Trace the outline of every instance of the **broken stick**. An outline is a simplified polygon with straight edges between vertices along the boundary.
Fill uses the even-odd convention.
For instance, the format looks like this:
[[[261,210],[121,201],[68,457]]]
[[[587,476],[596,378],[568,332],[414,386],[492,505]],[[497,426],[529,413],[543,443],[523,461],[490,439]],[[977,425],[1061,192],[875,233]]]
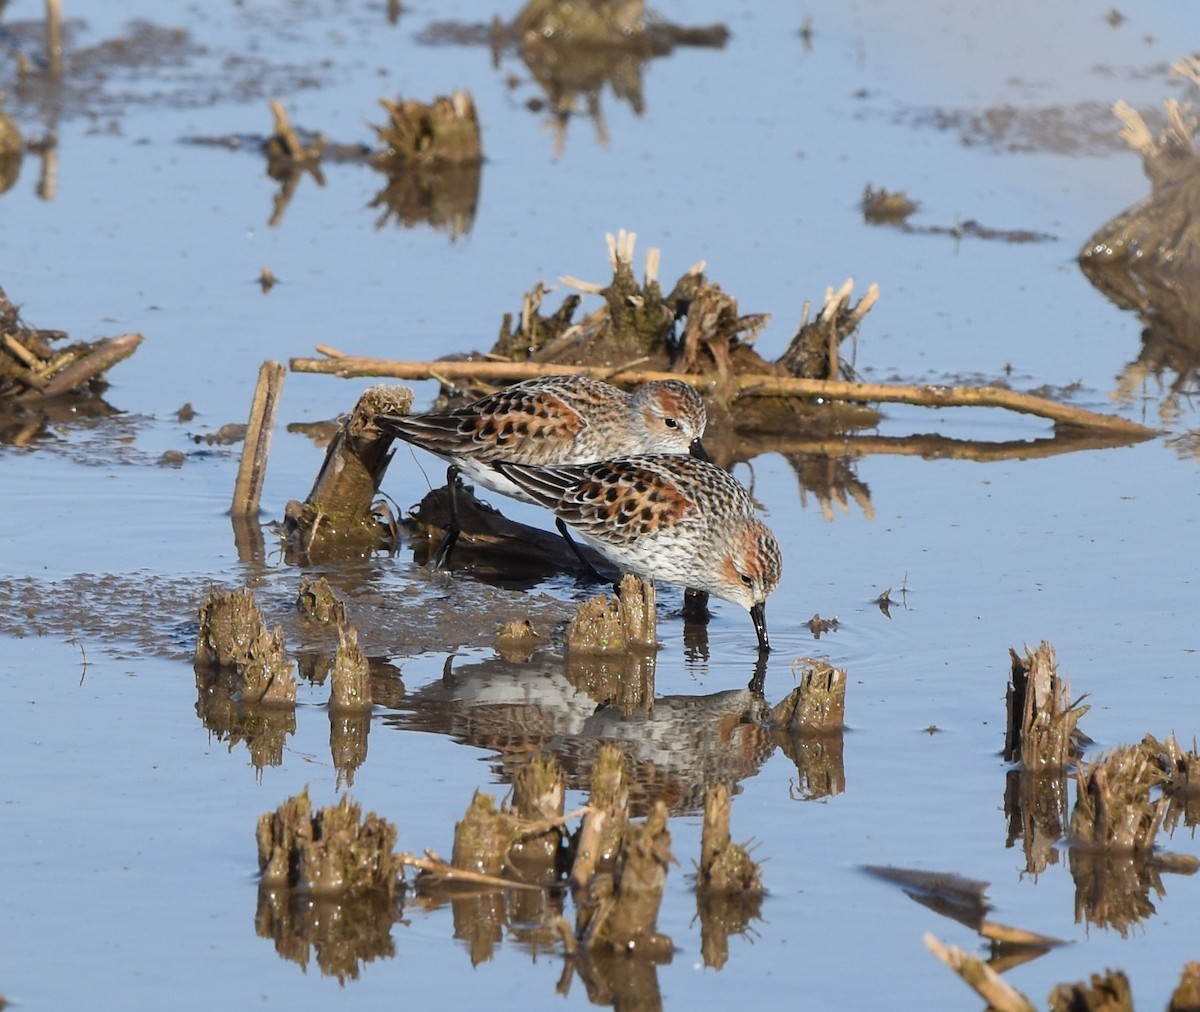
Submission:
[[[234,516],[253,516],[258,512],[265,475],[266,464],[285,371],[281,364],[268,360],[261,365],[252,406],[246,438],[235,487],[232,509]]]

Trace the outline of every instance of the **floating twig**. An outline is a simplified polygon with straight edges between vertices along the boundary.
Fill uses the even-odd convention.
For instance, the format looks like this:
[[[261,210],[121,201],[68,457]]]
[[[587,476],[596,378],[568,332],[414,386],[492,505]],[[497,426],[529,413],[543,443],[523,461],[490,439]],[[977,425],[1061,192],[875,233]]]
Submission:
[[[541,890],[543,886],[520,882],[496,876],[455,867],[431,851],[427,851],[427,856],[422,858],[410,853],[401,853],[396,856],[399,863],[416,868],[440,880],[485,886],[498,889]]]

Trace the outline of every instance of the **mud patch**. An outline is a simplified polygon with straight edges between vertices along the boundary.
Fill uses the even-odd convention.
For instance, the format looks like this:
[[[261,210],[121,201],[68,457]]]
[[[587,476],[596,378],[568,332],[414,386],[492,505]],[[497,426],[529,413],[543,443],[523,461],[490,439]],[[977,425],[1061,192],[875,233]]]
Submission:
[[[237,589],[236,582],[142,574],[82,574],[57,581],[42,581],[31,577],[0,580],[0,635],[50,637],[79,642],[85,650],[101,649],[118,657],[156,656],[190,662],[195,650],[198,607],[212,588]],[[413,582],[395,590],[364,586],[360,579],[328,575],[346,601],[349,621],[359,629],[359,646],[367,656],[410,656],[494,645],[498,627],[507,622],[528,620],[542,636],[571,618],[573,605],[548,595],[516,592],[437,574],[416,575]],[[290,649],[335,651],[336,635],[308,624],[295,606],[303,573],[289,570],[269,574],[256,585],[256,595],[269,625],[282,625]]]
[[[63,25],[64,57],[61,78],[42,73],[45,28],[41,20],[12,22],[5,26],[9,44],[23,57],[6,63],[9,69],[0,80],[11,109],[21,118],[34,117],[49,104],[60,120],[78,117],[110,118],[107,129],[118,133],[117,120],[138,108],[204,108],[223,102],[239,102],[323,86],[329,79],[329,65],[274,63],[259,55],[223,53],[210,48],[187,29],[146,20],[134,20],[117,36],[89,42],[89,25],[84,19],[69,19]],[[20,63],[28,64],[33,73],[16,72]]]

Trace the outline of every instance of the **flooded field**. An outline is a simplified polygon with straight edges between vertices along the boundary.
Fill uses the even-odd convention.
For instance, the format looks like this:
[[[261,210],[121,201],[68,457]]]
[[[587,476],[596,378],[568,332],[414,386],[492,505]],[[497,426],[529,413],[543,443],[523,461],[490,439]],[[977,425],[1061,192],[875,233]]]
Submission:
[[[1196,795],[1164,803],[1154,853],[1097,859],[1068,834],[1079,791],[1073,771],[1039,795],[1004,756],[1011,655],[1051,643],[1074,698],[1084,694],[1085,762],[1151,735],[1194,751],[1200,728],[1200,630],[1197,273],[1168,279],[1179,304],[1132,311],[1129,293],[1091,282],[1076,259],[1085,242],[1153,189],[1111,108],[1123,100],[1158,131],[1168,98],[1200,105],[1200,88],[1170,71],[1200,29],[1200,14],[1185,0],[1142,7],[904,3],[658,3],[652,53],[593,65],[537,63],[514,35],[520,4],[257,3],[180,9],[133,0],[65,2],[61,80],[50,71],[40,4],[5,8],[0,106],[25,141],[0,200],[0,285],[28,323],[86,341],[138,332],[143,343],[109,373],[103,399],[0,414],[0,680],[9,700],[0,712],[0,846],[7,859],[0,993],[14,1008],[203,1008],[260,1004],[680,1008],[758,1001],[762,1006],[979,1008],[981,1000],[925,948],[926,934],[988,960],[1039,1008],[1055,985],[1123,969],[1139,1008],[1165,1008],[1200,934]],[[246,423],[260,363],[338,353],[418,362],[488,348],[539,280],[550,315],[572,291],[560,278],[609,283],[606,233],[636,232],[635,273],[657,248],[665,287],[698,262],[744,314],[771,314],[753,346],[768,361],[783,355],[805,310],[852,277],[855,302],[875,283],[880,296],[843,352],[869,384],[997,385],[1152,427],[1152,439],[1087,438],[1040,417],[992,408],[880,404],[879,424],[846,432],[785,431],[752,441],[716,406],[706,441],[749,489],[782,546],[784,579],[768,604],[772,652],[762,665],[745,611],[715,600],[707,628],[684,621],[681,589],[658,586],[658,648],[638,670],[653,698],[625,710],[588,694],[601,676],[563,657],[563,626],[592,589],[574,576],[429,570],[424,545],[300,565],[272,526],[313,487],[335,420],[377,379],[288,371],[266,473],[260,524],[239,527],[228,515],[242,444],[221,427]],[[502,798],[534,754],[556,755],[566,777],[566,812],[584,805],[600,744],[618,743],[630,764],[635,819],[665,803],[672,855],[656,930],[670,939],[669,959],[568,957],[555,917],[575,918],[570,896],[481,891],[449,900],[405,891],[384,911],[305,901],[281,911],[259,887],[255,823],[304,789],[316,807],[348,797],[398,828],[398,851],[450,855],[454,829],[477,790]],[[295,708],[251,714],[206,692],[193,669],[200,605],[213,590],[251,587],[269,626],[280,625],[300,679]],[[484,162],[447,191],[415,177],[400,185],[369,162],[387,99],[432,99],[466,89],[479,112]],[[740,918],[715,919],[694,892],[705,791],[717,783],[732,789],[732,838],[752,842],[767,894]],[[373,709],[353,718],[331,706],[326,671],[338,638],[296,614],[302,579],[327,577],[369,662]],[[847,673],[845,731],[815,739],[781,734],[765,713],[797,685],[800,658],[822,659]],[[272,99],[303,135],[328,141],[318,169],[275,179],[260,146],[273,129]],[[382,487],[401,516],[444,480],[443,462],[399,443]],[[866,871],[879,866],[989,883],[962,911],[921,877],[895,881]],[[905,191],[917,209],[889,222],[864,219],[865,189]],[[983,919],[1069,943],[1020,948],[984,940]],[[498,648],[497,627],[527,618],[538,637],[531,652]],[[488,495],[507,517],[552,531],[543,510]],[[440,385],[418,380],[414,409],[429,410]]]

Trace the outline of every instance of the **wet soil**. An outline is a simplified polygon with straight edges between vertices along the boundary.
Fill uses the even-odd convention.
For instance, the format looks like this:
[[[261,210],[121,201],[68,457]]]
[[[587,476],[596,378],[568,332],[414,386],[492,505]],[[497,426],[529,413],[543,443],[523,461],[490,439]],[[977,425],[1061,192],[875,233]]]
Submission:
[[[20,578],[0,580],[0,635],[15,637],[47,637],[80,641],[124,655],[129,651],[176,660],[190,660],[196,648],[197,610],[203,593],[215,586],[234,591],[236,585],[154,575],[80,573],[59,582]],[[360,630],[360,647],[371,656],[391,657],[495,645],[499,628],[506,622],[528,620],[540,636],[557,638],[576,610],[571,603],[544,593],[519,593],[448,575],[431,575],[409,586],[367,589],[343,569],[330,578],[351,585],[341,593],[346,602],[349,624]],[[313,629],[294,606],[302,574],[285,571],[274,574],[257,590],[267,623],[283,627],[288,645],[298,650],[330,647],[331,634]]]

